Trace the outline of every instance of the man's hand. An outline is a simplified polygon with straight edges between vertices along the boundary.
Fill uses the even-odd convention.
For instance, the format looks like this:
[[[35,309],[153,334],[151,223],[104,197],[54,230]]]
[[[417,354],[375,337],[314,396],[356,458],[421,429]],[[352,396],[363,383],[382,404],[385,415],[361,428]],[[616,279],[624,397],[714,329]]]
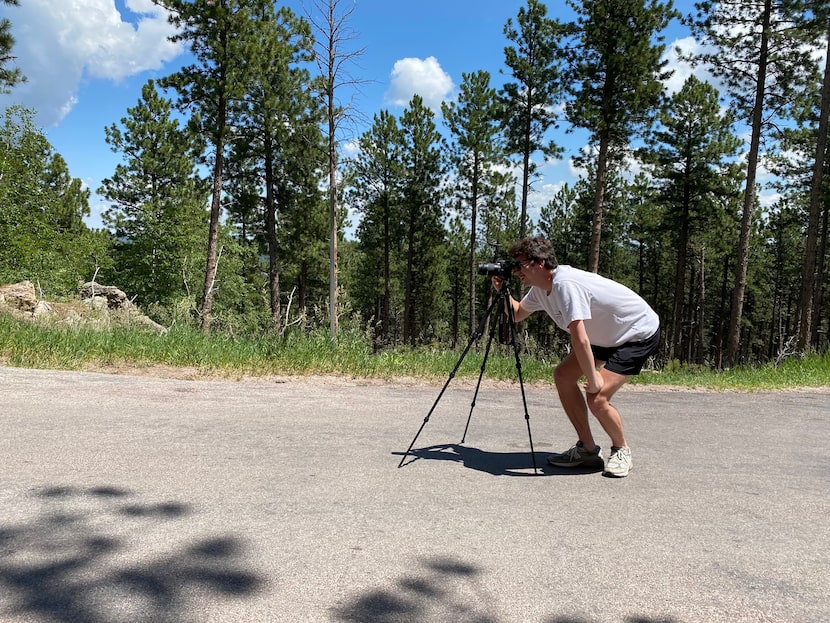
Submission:
[[[505,301],[505,305],[511,305],[513,312],[513,320],[517,323],[522,321],[529,316],[531,312],[527,312],[519,302],[511,296],[508,296]],[[499,276],[493,276],[491,279],[493,287],[500,292],[504,284],[504,279]],[[509,314],[508,310],[505,306],[505,313]]]
[[[590,380],[586,380],[583,384],[583,388],[587,394],[596,394],[600,392],[604,384],[604,380],[601,374],[597,372],[591,376],[594,377]]]

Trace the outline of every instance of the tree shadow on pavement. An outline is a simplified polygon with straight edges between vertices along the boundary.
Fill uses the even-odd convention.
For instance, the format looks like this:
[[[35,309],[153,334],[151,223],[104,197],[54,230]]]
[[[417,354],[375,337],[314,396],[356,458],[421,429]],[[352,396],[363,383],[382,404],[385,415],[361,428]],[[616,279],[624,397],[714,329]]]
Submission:
[[[490,452],[459,444],[439,444],[428,447],[410,450],[409,454],[411,460],[404,462],[404,466],[421,459],[428,460],[441,460],[461,463],[467,468],[499,476],[541,476],[589,474],[600,472],[603,468],[558,468],[547,464],[547,453],[535,452],[535,458],[539,472],[533,473],[533,460],[529,451],[523,452]],[[403,456],[403,452],[393,454]]]
[[[670,617],[654,617],[633,616],[624,618],[621,623],[681,623],[681,620]],[[548,623],[597,623],[594,619],[575,617],[556,617],[545,622]]]
[[[456,623],[500,623],[500,618],[488,611],[489,598],[479,579],[483,571],[475,566],[446,556],[421,560],[419,566],[414,567],[411,574],[397,579],[394,589],[375,589],[358,596],[345,605],[332,609],[333,620],[349,623],[406,623],[414,621],[452,621]],[[620,623],[679,623],[681,621],[668,617],[629,616]],[[598,623],[595,619],[579,616],[560,615],[545,619],[545,623]]]
[[[177,544],[176,523],[195,515],[189,505],[178,502],[141,502],[133,492],[114,487],[81,488],[58,486],[34,491],[37,512],[33,518],[15,523],[0,523],[0,620],[9,615],[35,621],[110,623],[125,621],[132,623],[180,623],[200,619],[191,612],[199,609],[199,601],[220,597],[244,597],[256,593],[264,582],[258,576],[244,569],[242,542],[231,536],[215,536]]]
[[[333,609],[334,620],[357,623],[392,623],[410,621],[452,620],[456,623],[497,623],[496,619],[463,603],[451,588],[452,581],[458,580],[475,583],[475,577],[480,574],[480,569],[462,562],[447,558],[433,558],[421,561],[420,568],[414,569],[412,575],[399,578],[395,591],[382,589],[372,590],[356,598],[347,605]],[[436,618],[438,612],[445,613]]]

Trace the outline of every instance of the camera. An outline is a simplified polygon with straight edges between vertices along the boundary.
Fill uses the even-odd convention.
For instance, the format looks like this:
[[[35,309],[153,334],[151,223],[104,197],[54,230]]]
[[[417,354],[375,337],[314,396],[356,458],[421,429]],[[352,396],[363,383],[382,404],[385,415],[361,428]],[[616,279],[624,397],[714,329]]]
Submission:
[[[503,259],[493,263],[479,264],[477,270],[478,274],[491,277],[497,276],[507,280],[511,275],[513,270],[518,267],[519,264],[510,259]]]

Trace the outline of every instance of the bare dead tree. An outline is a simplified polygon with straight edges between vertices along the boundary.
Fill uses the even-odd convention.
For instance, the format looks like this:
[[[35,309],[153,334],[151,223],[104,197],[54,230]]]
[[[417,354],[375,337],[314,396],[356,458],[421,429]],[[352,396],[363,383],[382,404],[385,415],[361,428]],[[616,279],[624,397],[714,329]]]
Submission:
[[[325,110],[325,122],[328,145],[328,189],[330,264],[329,278],[330,284],[329,310],[331,339],[336,341],[338,330],[338,240],[340,233],[337,178],[339,134],[345,122],[354,118],[356,114],[351,98],[345,105],[338,96],[345,87],[355,87],[362,83],[349,73],[349,67],[364,53],[365,49],[351,49],[350,45],[358,36],[349,26],[349,20],[357,5],[353,1],[349,7],[341,0],[313,0],[313,8],[305,11],[314,31],[315,45],[314,55],[320,74],[320,92]],[[358,89],[352,88],[353,95]]]

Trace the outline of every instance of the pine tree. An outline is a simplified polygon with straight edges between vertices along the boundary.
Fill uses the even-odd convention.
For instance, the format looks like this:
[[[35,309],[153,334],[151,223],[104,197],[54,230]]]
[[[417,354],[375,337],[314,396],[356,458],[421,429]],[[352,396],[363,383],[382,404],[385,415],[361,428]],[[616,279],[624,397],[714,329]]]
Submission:
[[[522,163],[521,199],[519,236],[523,238],[528,230],[528,201],[531,184],[538,168],[531,158],[539,151],[545,157],[553,157],[561,153],[561,149],[554,141],[546,139],[547,132],[555,126],[556,120],[554,105],[562,92],[561,61],[558,50],[557,41],[560,31],[558,23],[548,18],[546,6],[538,0],[528,0],[527,7],[520,8],[515,23],[510,18],[504,28],[504,34],[514,45],[505,48],[505,63],[514,82],[506,83],[500,92],[503,108],[503,123],[507,140],[507,153],[520,155]]]
[[[400,120],[404,138],[402,157],[403,166],[407,173],[402,189],[402,204],[404,208],[404,239],[406,261],[405,278],[404,328],[403,335],[405,341],[411,344],[435,331],[436,322],[443,317],[445,281],[446,277],[444,250],[445,233],[442,221],[441,194],[441,182],[444,166],[440,145],[441,139],[434,122],[434,113],[427,108],[419,95],[415,95]]]
[[[459,199],[460,211],[469,218],[468,273],[469,328],[475,327],[476,295],[476,270],[478,245],[477,236],[480,225],[478,219],[480,210],[492,205],[500,190],[495,184],[505,182],[497,177],[500,168],[506,167],[507,161],[505,142],[500,130],[500,110],[496,92],[490,85],[490,75],[482,70],[471,74],[463,74],[460,92],[457,102],[442,104],[443,117],[453,139],[450,148],[450,162],[455,172],[454,192]]]
[[[580,3],[568,0],[568,4],[578,13],[577,21],[568,27],[575,40],[568,52],[569,74],[572,96],[566,107],[567,118],[574,126],[590,130],[596,149],[596,175],[588,269],[598,271],[606,185],[610,164],[620,160],[633,137],[648,127],[653,112],[659,103],[663,87],[661,81],[668,77],[661,56],[665,47],[660,33],[676,15],[670,0],[665,4],[651,0],[584,0]]]
[[[66,160],[59,154],[55,153],[48,159],[44,174],[44,182],[55,198],[55,202],[48,206],[44,206],[44,216],[56,231],[65,232],[77,232],[86,228],[83,219],[90,214],[89,200],[91,191],[82,184],[80,179],[71,177]]]
[[[736,365],[740,356],[742,318],[757,198],[756,182],[762,139],[777,133],[777,122],[804,89],[816,68],[809,58],[810,50],[805,44],[805,30],[791,28],[801,8],[789,0],[722,0],[718,2],[697,2],[697,15],[686,19],[703,46],[713,46],[717,51],[700,55],[693,60],[707,65],[715,76],[724,81],[739,119],[746,121],[751,127],[740,228],[735,268],[726,357],[728,365]]]
[[[268,257],[268,289],[272,324],[277,331],[281,330],[280,274],[281,268],[280,221],[283,213],[295,209],[298,197],[316,192],[317,174],[322,165],[321,156],[324,152],[319,125],[321,114],[309,88],[311,78],[303,65],[311,60],[312,39],[309,25],[287,8],[277,10],[272,2],[257,0],[259,4],[253,7],[251,23],[246,35],[249,39],[248,92],[243,102],[235,103],[232,109],[237,134],[246,138],[234,143],[234,151],[242,152],[248,170],[241,170],[237,173],[248,178],[251,194],[258,188],[264,189],[264,196],[256,207],[261,214],[257,221],[262,224],[257,230]]]
[[[815,46],[824,45],[825,66],[822,73],[818,101],[818,118],[815,124],[815,147],[812,156],[812,168],[810,184],[810,196],[807,223],[800,303],[800,315],[797,347],[800,351],[817,350],[821,314],[823,279],[826,275],[826,265],[824,260],[828,243],[827,238],[827,208],[825,200],[825,166],[828,144],[828,132],[830,128],[830,6],[822,0],[805,0],[796,24],[814,34]],[[824,235],[820,236],[820,223],[824,212]]]
[[[0,19],[0,94],[5,94],[9,92],[10,88],[25,80],[20,69],[10,69],[9,66],[14,59],[12,52],[15,41],[11,31],[11,22],[6,18]],[[18,0],[2,0],[3,4],[11,6],[19,6]]]
[[[197,174],[197,154],[201,152],[202,144],[198,138],[180,127],[179,121],[173,117],[173,103],[159,94],[152,79],[142,87],[142,97],[120,122],[105,128],[106,139],[112,150],[124,158],[111,177],[103,180],[99,193],[113,204],[104,214],[104,222],[113,230],[116,240],[114,249],[115,273],[118,284],[145,305],[155,303],[165,306],[190,297],[190,289],[202,276],[202,269],[196,262],[203,254],[206,229],[205,201],[209,193],[208,185]]]
[[[559,263],[580,267],[584,267],[586,258],[585,250],[590,239],[590,230],[585,224],[589,222],[587,214],[582,214],[579,201],[580,191],[579,185],[584,186],[585,181],[580,181],[574,186],[566,184],[556,192],[554,196],[540,211],[540,219],[537,225],[537,232],[550,241],[555,251]]]
[[[465,265],[469,257],[469,242],[470,234],[462,218],[458,214],[449,221],[447,235],[448,263],[449,297],[451,309],[450,313],[449,332],[452,349],[457,346],[461,329],[461,317],[465,304],[465,291],[467,287],[467,271]],[[474,315],[470,315],[469,332],[474,331],[476,327]],[[475,283],[473,283],[473,302],[475,297]]]
[[[201,326],[206,333],[211,328],[219,254],[219,238],[225,157],[230,128],[228,122],[231,105],[244,97],[247,85],[246,63],[249,59],[248,39],[243,36],[250,25],[250,0],[154,0],[171,11],[170,20],[179,31],[170,39],[189,42],[195,62],[160,81],[160,86],[174,88],[178,93],[177,104],[182,111],[191,113],[190,120],[194,131],[207,137],[212,153],[212,193],[201,309]]]
[[[374,284],[362,298],[371,300],[370,314],[377,319],[378,336],[381,343],[387,343],[392,335],[393,252],[400,246],[402,217],[401,194],[404,177],[402,158],[403,134],[395,118],[385,109],[374,116],[373,125],[358,139],[359,151],[349,166],[350,198],[353,206],[362,216],[358,231],[358,247],[366,263],[361,271],[363,275],[380,275],[380,284],[366,277],[360,281],[363,290],[367,284]]]
[[[658,117],[660,126],[640,155],[647,162],[653,165],[653,174],[661,191],[661,203],[665,208],[664,225],[673,238],[673,247],[676,251],[672,322],[668,324],[666,335],[670,357],[685,361],[689,348],[683,347],[693,337],[682,329],[693,326],[686,295],[689,255],[700,234],[717,225],[714,216],[723,204],[722,197],[735,192],[730,177],[726,175],[726,161],[735,155],[740,146],[740,141],[731,130],[733,120],[730,114],[721,114],[718,93],[714,87],[691,76],[677,93],[673,95],[665,110]]]

